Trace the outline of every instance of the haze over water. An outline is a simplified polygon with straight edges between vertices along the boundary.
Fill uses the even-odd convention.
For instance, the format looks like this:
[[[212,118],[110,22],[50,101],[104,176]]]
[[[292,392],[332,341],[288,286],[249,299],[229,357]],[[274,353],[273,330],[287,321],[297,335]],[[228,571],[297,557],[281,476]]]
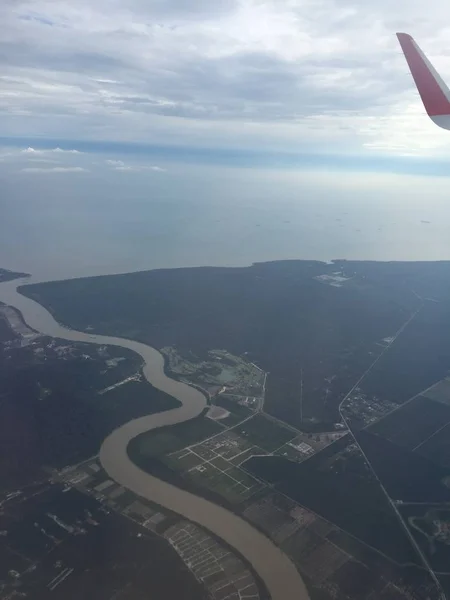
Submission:
[[[254,262],[284,259],[314,259],[326,261],[337,258],[365,260],[450,260],[450,241],[448,235],[450,219],[450,186],[445,178],[419,177],[383,174],[276,171],[171,165],[162,173],[121,173],[99,169],[84,173],[38,174],[16,173],[5,178],[4,194],[0,199],[0,266],[31,273],[36,281],[125,272],[156,268],[202,266],[244,266]]]

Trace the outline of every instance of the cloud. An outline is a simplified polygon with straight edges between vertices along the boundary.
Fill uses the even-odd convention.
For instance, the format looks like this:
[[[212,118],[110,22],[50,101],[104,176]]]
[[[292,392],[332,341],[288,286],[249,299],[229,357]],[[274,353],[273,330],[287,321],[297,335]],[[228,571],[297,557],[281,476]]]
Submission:
[[[5,152],[1,153],[0,156],[2,161],[24,172],[33,173],[46,173],[83,172],[89,170],[92,164],[90,158],[80,151],[75,149],[63,149],[58,146],[47,148],[36,148],[32,146],[25,147],[17,147],[5,146]]]
[[[87,172],[88,170],[82,167],[75,166],[73,167],[53,167],[49,168],[39,167],[26,167],[21,169],[21,171],[29,173],[72,173]]]
[[[107,165],[118,171],[137,172],[143,171],[166,172],[166,169],[155,165],[129,165],[125,164],[122,160],[117,160],[109,159],[105,161]]]
[[[124,162],[120,160],[113,160],[109,159],[105,161],[109,166],[116,167],[122,167],[124,166]]]
[[[150,166],[130,165],[123,165],[115,167],[115,170],[122,171],[132,171],[136,172],[143,171],[166,172],[166,169],[156,166]]]
[[[27,148],[22,150],[22,154],[33,155],[31,156],[46,154],[50,153],[65,154],[80,154],[80,152],[75,149],[65,150],[58,147],[51,149],[36,149],[32,147]]]
[[[21,152],[24,154],[38,154],[42,152],[42,151],[37,150],[31,147],[29,147],[27,148],[22,150]]]
[[[27,157],[29,161],[29,162],[34,163],[58,164],[59,162],[60,161],[54,159],[42,157],[40,156],[29,156]]]
[[[71,149],[67,150],[57,147],[49,151],[49,152],[60,153],[79,154],[81,152],[75,149]]]
[[[427,119],[394,35],[396,30],[411,30],[445,77],[450,80],[450,58],[448,42],[448,2],[436,0],[424,17],[424,0],[331,0],[218,0],[214,2],[147,0],[58,0],[17,0],[0,4],[4,34],[0,43],[0,114],[0,127],[6,136],[34,136],[61,139],[115,140],[211,147],[238,147],[325,152],[340,152],[450,154],[450,136],[434,127]]]
[[[112,79],[93,78],[93,82],[94,81],[101,84],[119,84],[120,82],[116,80]]]

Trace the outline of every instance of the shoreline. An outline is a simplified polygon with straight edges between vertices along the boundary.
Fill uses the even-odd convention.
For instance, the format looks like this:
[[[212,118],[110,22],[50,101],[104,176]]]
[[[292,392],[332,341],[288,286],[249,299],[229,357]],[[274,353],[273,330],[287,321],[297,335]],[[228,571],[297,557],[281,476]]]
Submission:
[[[326,259],[282,258],[284,259],[264,260],[260,260],[242,264],[217,265],[213,264],[162,266],[134,269],[123,271],[117,271],[83,274],[78,274],[58,277],[36,276],[26,273],[14,278],[14,280],[21,279],[27,279],[21,286],[56,283],[84,279],[88,279],[112,277],[117,277],[147,273],[157,271],[189,270],[200,269],[216,269],[220,270],[235,269],[246,269],[257,266],[264,265],[269,265],[279,263],[292,263],[296,262],[301,263],[321,264],[325,267],[328,267],[343,263],[348,265],[353,264],[403,264],[407,265],[418,264],[435,264],[450,263],[450,258],[442,259],[418,260],[414,259],[410,260],[390,259],[383,260],[369,259],[335,258]],[[16,272],[12,269],[2,269],[14,273]]]

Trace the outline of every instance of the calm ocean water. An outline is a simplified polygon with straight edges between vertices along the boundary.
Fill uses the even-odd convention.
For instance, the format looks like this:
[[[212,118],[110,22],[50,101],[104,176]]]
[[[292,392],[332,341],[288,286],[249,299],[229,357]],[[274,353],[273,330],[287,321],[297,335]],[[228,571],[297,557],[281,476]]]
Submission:
[[[392,180],[329,177],[274,174],[234,170],[204,174],[199,170],[188,173],[176,170],[152,178],[111,175],[32,176],[6,180],[6,191],[0,199],[0,266],[32,273],[34,280],[43,280],[125,272],[164,267],[184,267],[204,265],[241,266],[257,261],[284,259],[315,259],[327,261],[336,258],[371,260],[450,260],[450,189],[445,180],[402,180],[393,186]]]

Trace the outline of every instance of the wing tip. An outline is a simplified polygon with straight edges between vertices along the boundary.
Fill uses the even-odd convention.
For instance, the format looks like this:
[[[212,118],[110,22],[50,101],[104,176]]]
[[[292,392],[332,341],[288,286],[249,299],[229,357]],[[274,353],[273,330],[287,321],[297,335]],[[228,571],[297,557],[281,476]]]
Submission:
[[[449,124],[448,120],[450,116],[450,92],[444,82],[426,56],[410,34],[399,32],[396,34],[406,60],[427,113],[434,121],[437,125],[443,128],[447,128]]]
[[[405,41],[414,41],[413,37],[409,34],[404,32],[397,32],[396,35],[398,39],[400,42]]]

